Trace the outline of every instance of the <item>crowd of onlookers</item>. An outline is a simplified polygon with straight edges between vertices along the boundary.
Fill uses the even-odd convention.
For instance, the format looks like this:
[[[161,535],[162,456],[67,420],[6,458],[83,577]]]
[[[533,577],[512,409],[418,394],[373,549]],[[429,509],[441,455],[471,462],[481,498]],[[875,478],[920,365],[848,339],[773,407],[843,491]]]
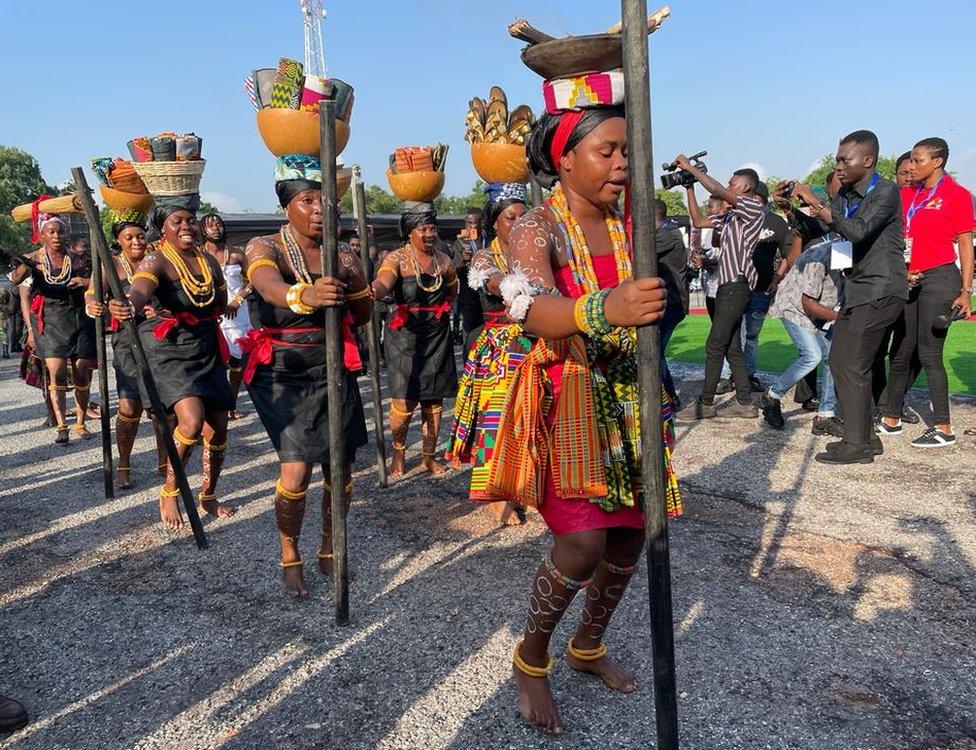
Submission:
[[[919,430],[911,444],[918,448],[941,448],[957,442],[949,416],[948,381],[942,355],[951,322],[970,315],[973,272],[974,197],[946,171],[950,148],[942,138],[925,138],[898,159],[894,181],[878,174],[879,143],[872,131],[860,130],[840,140],[835,167],[818,186],[786,180],[768,187],[753,169],[741,169],[723,186],[681,154],[675,160],[709,195],[704,212],[699,205],[694,183],[686,188],[690,216],[687,236],[682,238],[663,201],[658,201],[656,241],[660,272],[669,288],[669,303],[661,328],[663,348],[689,310],[688,287],[693,276],[698,278],[711,324],[705,347],[705,379],[697,398],[677,411],[679,421],[719,417],[763,418],[772,429],[785,428],[782,400],[793,390],[795,401],[814,413],[812,433],[836,437],[815,460],[829,464],[870,463],[884,451],[881,437],[903,433],[905,424],[919,424],[919,415],[905,404],[906,392],[924,371],[931,400],[932,424]],[[767,383],[761,382],[756,371],[759,336],[767,317],[779,318],[798,351],[796,359]],[[663,382],[677,401],[673,380],[664,361]],[[735,396],[719,412],[716,396],[734,391]],[[818,366],[824,362],[818,388]]]

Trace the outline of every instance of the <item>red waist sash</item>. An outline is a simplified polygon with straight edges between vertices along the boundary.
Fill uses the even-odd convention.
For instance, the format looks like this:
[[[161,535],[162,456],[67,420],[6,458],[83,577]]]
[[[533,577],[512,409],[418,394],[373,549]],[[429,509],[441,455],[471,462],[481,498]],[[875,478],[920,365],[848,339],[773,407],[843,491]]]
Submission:
[[[219,320],[219,314],[215,313],[207,317],[199,318],[190,313],[180,312],[164,317],[160,316],[160,321],[153,328],[153,334],[156,340],[162,340],[172,331],[180,325],[189,326],[195,326],[204,322],[210,322],[216,324]],[[230,358],[227,342],[218,331],[216,337],[222,362],[226,365]]]
[[[397,330],[403,327],[406,323],[410,315],[424,312],[433,313],[436,319],[440,319],[445,314],[450,312],[451,308],[451,304],[445,301],[438,305],[428,306],[401,304],[397,304],[395,308],[396,312],[388,324],[390,328]]]
[[[32,298],[30,305],[30,312],[35,315],[37,332],[42,335],[44,329],[44,325],[43,314],[45,299],[43,295],[37,294]]]
[[[268,365],[272,363],[274,346],[293,347],[302,347],[323,346],[323,342],[293,342],[280,339],[275,336],[316,332],[322,329],[308,328],[277,328],[265,327],[249,329],[246,336],[235,339],[241,349],[243,354],[247,356],[247,362],[242,376],[245,383],[250,383],[259,365]],[[346,316],[342,321],[344,366],[353,372],[363,369],[356,341],[352,331],[352,316]]]

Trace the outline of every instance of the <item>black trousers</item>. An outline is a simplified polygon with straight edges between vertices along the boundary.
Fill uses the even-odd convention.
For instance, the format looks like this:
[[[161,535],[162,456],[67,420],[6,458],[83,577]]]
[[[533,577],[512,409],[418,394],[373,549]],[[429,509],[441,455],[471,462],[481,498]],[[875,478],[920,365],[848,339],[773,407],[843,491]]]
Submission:
[[[10,343],[11,351],[16,352],[22,351],[22,340],[25,333],[24,322],[20,314],[16,313],[9,316],[10,332]],[[15,291],[18,289],[15,287]]]
[[[882,345],[887,330],[894,324],[904,307],[905,300],[894,297],[885,298],[849,308],[841,312],[835,324],[835,330],[829,358],[829,364],[834,378],[837,397],[844,419],[844,442],[866,447],[870,442],[872,431],[872,370],[878,350]]]
[[[711,327],[706,342],[705,378],[701,396],[701,403],[710,404],[714,401],[716,388],[721,375],[723,360],[727,359],[730,365],[737,398],[740,403],[746,404],[751,402],[751,389],[744,355],[742,350],[740,329],[750,300],[750,288],[743,276],[720,285],[717,290]]]
[[[896,327],[892,344],[893,348],[886,401],[883,413],[885,417],[900,418],[906,392],[918,372],[912,367],[917,359],[926,374],[935,424],[944,424],[950,421],[947,375],[943,359],[943,352],[948,330],[934,328],[935,316],[949,314],[952,302],[959,296],[962,281],[960,270],[952,263],[925,271],[916,287],[911,290],[903,314],[904,325]]]

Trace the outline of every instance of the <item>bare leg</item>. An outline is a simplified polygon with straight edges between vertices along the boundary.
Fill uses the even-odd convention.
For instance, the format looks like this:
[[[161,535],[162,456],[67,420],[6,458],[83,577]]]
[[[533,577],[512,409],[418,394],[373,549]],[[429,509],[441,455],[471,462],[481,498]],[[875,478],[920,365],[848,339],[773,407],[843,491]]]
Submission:
[[[228,412],[224,411],[207,412],[203,430],[203,451],[202,462],[203,476],[199,498],[202,510],[215,517],[222,518],[232,516],[237,510],[217,501],[215,490],[222,466],[228,441],[227,436],[227,426]]]
[[[91,383],[92,361],[85,359],[75,360],[73,369],[74,374],[75,410],[76,417],[74,429],[78,437],[88,440],[94,436],[87,430],[85,424],[89,403]]]
[[[442,401],[426,401],[421,403],[422,427],[422,460],[421,465],[424,470],[436,475],[444,474],[449,469],[446,465],[436,459],[437,446],[442,414]]]
[[[139,399],[121,398],[119,402],[116,420],[116,434],[119,459],[116,472],[116,486],[123,490],[131,487],[131,451],[137,434],[142,412],[142,405]]]
[[[312,465],[298,462],[290,462],[281,464],[279,478],[276,484],[275,513],[281,548],[281,565],[284,590],[286,594],[300,598],[308,596],[308,592],[302,573],[303,562],[298,547],[298,543],[305,512],[307,488]]]
[[[153,428],[156,441],[157,455],[157,460],[156,473],[160,476],[166,477],[168,462],[168,456],[163,431],[164,429],[172,433],[176,425],[175,416],[171,415],[165,415],[165,420],[159,420],[151,410],[147,410],[152,423]]]
[[[331,478],[328,466],[323,466],[323,473],[325,477],[322,501],[322,514],[323,522],[322,541],[317,555],[319,571],[331,578],[334,576],[334,561],[332,535],[333,524],[331,500]],[[351,473],[351,466],[346,465],[344,469],[344,501],[347,512],[350,505],[352,484]]]
[[[513,671],[519,698],[520,710],[525,720],[547,733],[561,734],[563,728],[560,716],[551,692],[548,675],[553,663],[549,651],[550,639],[557,625],[576,594],[581,588],[585,588],[592,573],[604,553],[607,532],[595,530],[556,537],[552,553],[545,558],[536,573],[522,642],[516,648]]]
[[[67,363],[66,359],[48,358],[45,362],[51,404],[54,415],[57,434],[55,442],[61,444],[66,444],[68,440],[68,429],[66,421]]]
[[[242,376],[243,368],[240,360],[232,357],[229,362],[228,369],[228,373],[229,385],[233,401],[233,406],[231,410],[228,414],[228,418],[232,420],[245,416],[245,414],[237,410],[238,397],[242,382]]]
[[[608,651],[602,641],[606,629],[636,568],[636,564],[643,545],[644,535],[642,531],[634,529],[616,528],[608,531],[606,552],[595,573],[586,593],[586,601],[577,631],[569,646],[567,661],[576,670],[596,674],[607,686],[624,693],[633,692],[636,688],[635,676],[606,655]]]
[[[177,423],[173,433],[177,451],[180,457],[181,465],[185,467],[194,446],[199,443],[203,427],[204,411],[202,401],[195,397],[188,397],[177,402],[173,407],[176,415]],[[160,510],[162,521],[167,528],[175,530],[183,526],[184,521],[180,512],[178,498],[180,493],[177,484],[173,467],[168,465],[165,483],[160,495]]]
[[[56,427],[58,423],[55,413],[50,391],[48,385],[49,378],[45,373],[45,377],[42,386],[43,399],[47,415],[44,425],[46,427]]]
[[[417,401],[409,401],[401,399],[391,399],[390,423],[392,446],[393,452],[388,474],[392,480],[402,476],[405,470],[405,452],[407,435],[412,414],[417,405]]]

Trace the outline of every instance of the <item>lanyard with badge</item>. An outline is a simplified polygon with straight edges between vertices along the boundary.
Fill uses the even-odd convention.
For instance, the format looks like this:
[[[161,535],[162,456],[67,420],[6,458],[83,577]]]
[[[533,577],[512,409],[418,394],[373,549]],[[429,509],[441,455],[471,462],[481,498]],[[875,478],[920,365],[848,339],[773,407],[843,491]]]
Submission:
[[[917,187],[911,203],[906,213],[905,230],[905,246],[904,259],[907,265],[911,259],[913,239],[909,236],[909,232],[912,220],[916,213],[929,203],[935,196],[938,189],[944,178],[944,174],[931,189],[923,200],[918,201],[918,198],[924,188],[924,184]]]
[[[831,249],[831,263],[830,267],[834,270],[850,269],[853,265],[853,245],[849,240],[840,239],[833,241]],[[855,203],[851,204],[846,195],[843,200],[845,218],[851,218],[856,214],[863,202],[879,183],[880,175],[875,172],[862,198]]]

